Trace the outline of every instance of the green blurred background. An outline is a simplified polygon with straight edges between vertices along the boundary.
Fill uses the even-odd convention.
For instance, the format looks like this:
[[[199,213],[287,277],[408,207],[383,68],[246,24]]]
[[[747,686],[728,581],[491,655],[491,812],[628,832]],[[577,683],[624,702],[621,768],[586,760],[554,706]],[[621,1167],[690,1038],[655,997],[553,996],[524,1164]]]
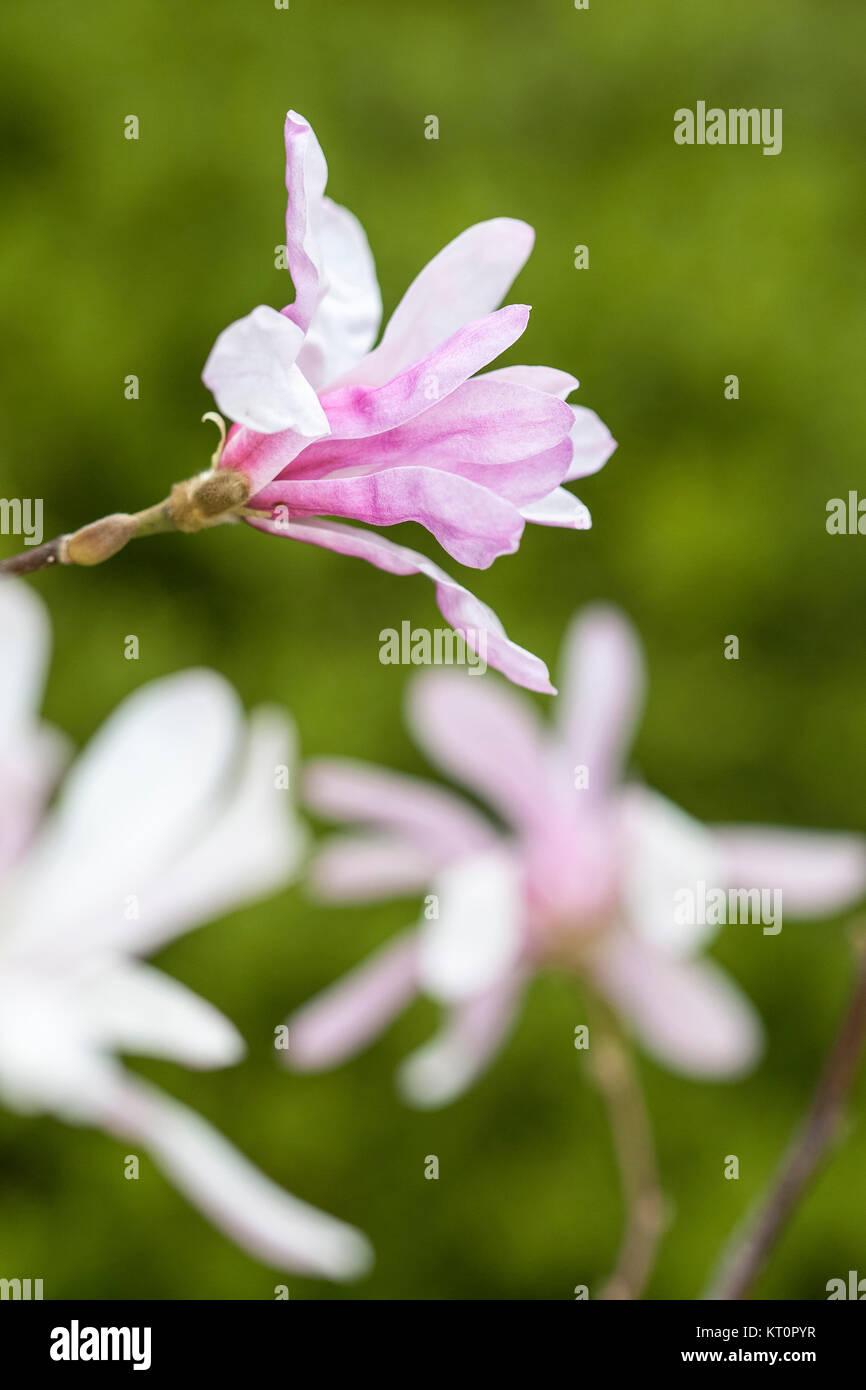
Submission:
[[[205,465],[215,442],[199,371],[218,331],[260,301],[281,307],[293,294],[272,258],[284,235],[282,116],[291,105],[312,121],[330,162],[330,193],[360,216],[375,252],[387,313],[428,257],[469,223],[503,213],[533,222],[538,245],[512,296],[535,306],[528,333],[507,360],[553,363],[581,377],[580,401],[599,410],[620,443],[607,469],[580,489],[595,518],[589,535],[529,528],[519,554],[466,581],[498,610],[511,635],[553,662],[567,618],[587,598],[615,599],[635,618],[649,651],[651,697],[634,756],[645,778],[700,817],[866,829],[864,539],[825,534],[825,502],[861,484],[864,433],[863,58],[866,16],[858,0],[623,1],[576,12],[570,0],[336,4],[321,0],[186,3],[30,3],[4,7],[0,28],[0,143],[2,147],[0,495],[44,497],[46,537],[116,509],[138,510]],[[392,1090],[394,1065],[434,1027],[434,1008],[420,1003],[362,1058],[325,1077],[290,1078],[274,1062],[273,1025],[415,915],[415,903],[325,912],[295,888],[180,941],[159,963],[224,1008],[249,1039],[249,1061],[228,1072],[197,1076],[167,1064],[140,1068],[207,1115],[288,1188],[366,1229],[379,1252],[373,1277],[347,1290],[290,1277],[292,1298],[569,1299],[577,1282],[597,1288],[616,1252],[621,1208],[604,1113],[571,1042],[584,1007],[570,980],[539,981],[506,1053],[468,1097],[438,1114],[411,1113]],[[197,663],[225,672],[249,704],[274,699],[294,712],[305,753],[344,753],[423,772],[400,721],[406,671],[378,664],[378,632],[403,620],[436,625],[431,586],[241,529],[141,542],[101,571],[38,575],[57,633],[46,712],[82,743],[125,694],[146,680]],[[769,1052],[753,1078],[735,1085],[693,1085],[641,1061],[673,1216],[649,1296],[694,1298],[725,1235],[762,1187],[810,1093],[851,983],[850,955],[842,922],[786,926],[778,938],[726,928],[714,950],[756,1001],[768,1025]],[[246,1257],[204,1222],[144,1159],[139,1183],[122,1180],[122,1146],[96,1133],[0,1114],[0,1261],[3,1272],[44,1277],[47,1297],[269,1298],[282,1277]],[[866,1267],[865,1133],[856,1108],[847,1140],[798,1212],[757,1291],[760,1297],[823,1298],[827,1279]],[[676,147],[672,112],[701,98],[711,104],[784,108],[784,149]],[[740,1155],[741,1181],[723,1181],[725,1154]],[[409,526],[401,537],[434,555],[436,543]],[[725,634],[740,635],[740,661],[722,659]],[[140,636],[141,661],[123,660],[125,634]],[[424,1181],[424,1155],[439,1155],[441,1180]],[[723,399],[726,374],[740,376],[740,401]],[[590,269],[573,269],[575,244],[589,244]],[[140,117],[140,141],[123,139],[125,115]],[[141,399],[124,400],[126,374],[140,376]],[[439,142],[423,139],[426,115],[440,117]]]

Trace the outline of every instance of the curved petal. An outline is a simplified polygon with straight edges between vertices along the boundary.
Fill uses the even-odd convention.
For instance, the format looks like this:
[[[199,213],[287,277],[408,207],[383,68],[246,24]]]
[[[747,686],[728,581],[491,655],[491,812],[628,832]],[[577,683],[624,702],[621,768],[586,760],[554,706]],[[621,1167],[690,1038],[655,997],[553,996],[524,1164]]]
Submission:
[[[462,635],[473,653],[482,650],[487,664],[500,671],[517,684],[545,693],[556,693],[550,682],[547,668],[541,660],[509,639],[494,612],[423,555],[364,529],[314,519],[293,523],[278,523],[266,520],[250,519],[249,524],[276,536],[303,541],[364,560],[389,573],[401,575],[420,573],[434,581],[439,609],[451,627]]]
[[[329,426],[315,391],[296,363],[303,341],[303,334],[295,324],[272,308],[261,305],[220,333],[203,369],[202,379],[212,393],[221,411],[234,421],[256,432],[267,434],[290,431],[308,441],[328,434]]]
[[[309,382],[318,390],[325,388],[364,357],[374,343],[381,322],[382,304],[373,258],[366,235],[358,219],[348,210],[325,197],[322,201],[319,229],[320,280],[319,299],[298,358],[298,365]]]
[[[723,970],[711,961],[683,961],[670,958],[623,930],[609,934],[591,971],[599,988],[630,1024],[649,1053],[674,1070],[703,1079],[719,1079],[737,1076],[752,1068],[762,1049],[762,1027],[754,1008]]]
[[[127,1077],[105,1104],[103,1122],[113,1133],[142,1143],[171,1182],[215,1225],[256,1258],[279,1269],[290,1269],[335,1280],[355,1279],[367,1272],[373,1259],[369,1242],[359,1231],[299,1200],[268,1178],[199,1115],[140,1080]]]
[[[80,984],[78,996],[90,1024],[102,1046],[129,1053],[169,1059],[193,1068],[224,1067],[235,1063],[245,1054],[244,1042],[234,1025],[214,1006],[159,970],[137,962],[112,961],[89,971]]]
[[[660,794],[644,786],[632,786],[617,799],[620,829],[621,889],[624,911],[634,932],[659,951],[675,955],[690,953],[717,933],[719,924],[705,919],[706,890],[726,887],[716,838],[709,829]]]
[[[595,412],[585,407],[573,406],[574,423],[571,432],[573,447],[573,462],[565,481],[572,481],[596,473],[601,469],[617,448],[617,442]]]
[[[521,977],[514,976],[450,1010],[445,1025],[432,1040],[411,1054],[403,1063],[398,1073],[398,1089],[409,1104],[419,1108],[434,1108],[448,1104],[460,1096],[482,1073],[498,1050],[513,1024],[523,984]]]
[[[447,1003],[465,1000],[484,991],[511,974],[522,953],[524,914],[520,867],[512,850],[495,849],[465,857],[442,870],[433,885],[438,914],[420,925],[419,984],[429,995]]]
[[[425,891],[443,864],[442,858],[409,837],[358,834],[330,837],[316,852],[309,876],[310,886],[315,897],[322,901],[333,902],[373,901],[391,897],[404,897]]]
[[[564,488],[558,487],[546,496],[521,506],[521,514],[524,520],[534,524],[580,530],[591,530],[592,522],[590,512],[584,503]]]
[[[125,700],[96,734],[67,777],[55,812],[10,888],[9,929],[5,940],[31,950],[50,940],[59,952],[75,954],[86,948],[84,930],[90,919],[109,909],[121,920],[126,900],[167,867],[206,821],[240,743],[243,715],[232,688],[212,672],[196,670],[150,683]]]
[[[534,230],[524,222],[499,217],[468,228],[444,248],[418,275],[393,313],[379,346],[343,379],[342,384],[361,383],[372,387],[386,382],[438,346],[468,322],[491,313],[499,305],[530,254],[534,240]]]
[[[402,935],[387,944],[347,975],[316,996],[289,1018],[289,1047],[286,1057],[287,1064],[297,1071],[317,1071],[336,1066],[363,1048],[389,1024],[411,1001],[417,992],[417,934],[413,931]]]
[[[456,561],[473,568],[487,568],[498,556],[516,552],[525,523],[515,506],[482,486],[457,475],[420,467],[398,467],[359,477],[274,481],[253,499],[256,510],[286,506],[291,517],[327,516],[336,515],[375,525],[389,526],[412,521],[424,526]]]
[[[285,181],[287,192],[286,230],[288,267],[295,290],[295,301],[283,310],[284,316],[299,327],[303,336],[307,333],[320,298],[319,241],[319,227],[323,197],[328,175],[327,165],[320,145],[309,123],[295,111],[288,111],[284,130],[286,157]]]
[[[544,831],[553,815],[553,793],[547,777],[548,751],[546,733],[533,707],[507,689],[454,672],[439,671],[422,674],[409,686],[408,709],[409,723],[417,743],[440,769],[470,788],[511,825],[520,829]]]
[[[781,891],[785,912],[804,917],[835,913],[848,907],[861,898],[866,890],[866,841],[859,835],[820,831],[798,830],[772,826],[724,825],[710,828],[722,857],[722,882],[732,887],[777,889]]]
[[[594,800],[607,795],[619,776],[643,700],[645,679],[642,655],[632,627],[618,610],[606,605],[590,605],[571,624],[565,638],[561,658],[563,692],[556,711],[562,739],[573,764],[588,767],[590,779],[586,795]]]
[[[482,380],[488,381],[493,380],[512,385],[524,386],[554,396],[563,401],[575,390],[579,387],[579,380],[571,374],[559,369],[543,366],[514,365],[507,367],[495,369],[485,374]]]

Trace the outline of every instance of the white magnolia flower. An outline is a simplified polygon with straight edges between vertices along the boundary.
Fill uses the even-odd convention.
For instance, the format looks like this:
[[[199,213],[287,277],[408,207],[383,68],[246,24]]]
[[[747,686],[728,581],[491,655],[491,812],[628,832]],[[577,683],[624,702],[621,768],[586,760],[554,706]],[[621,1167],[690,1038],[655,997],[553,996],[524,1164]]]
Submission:
[[[369,1264],[369,1245],[361,1233],[288,1194],[261,1173],[200,1117],[124,1068],[117,1054],[125,1052],[170,1059],[197,1069],[236,1063],[245,1047],[235,1027],[213,1006],[142,960],[177,936],[285,884],[298,862],[304,839],[285,792],[276,787],[275,769],[291,762],[291,730],[284,715],[260,709],[248,722],[232,688],[214,673],[198,669],[151,683],[123,702],[75,762],[51,811],[45,809],[65,757],[64,740],[37,715],[51,635],[43,604],[28,589],[6,581],[0,594],[0,1101],[22,1113],[52,1113],[67,1122],[89,1124],[147,1148],[157,1165],[207,1217],[253,1255],[275,1266],[335,1278],[355,1277]]]

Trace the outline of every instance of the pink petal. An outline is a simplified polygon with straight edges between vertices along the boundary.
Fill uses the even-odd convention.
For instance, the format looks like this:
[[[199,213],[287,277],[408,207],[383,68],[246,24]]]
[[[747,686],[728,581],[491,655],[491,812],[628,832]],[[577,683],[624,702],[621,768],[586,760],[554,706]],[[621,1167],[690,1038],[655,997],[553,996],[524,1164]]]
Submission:
[[[728,976],[713,961],[680,961],[658,952],[627,931],[615,931],[606,938],[592,970],[598,987],[633,1027],[644,1046],[656,1059],[677,1071],[703,1079],[718,1079],[740,1075],[752,1067],[762,1048],[762,1027],[754,1008]]]
[[[525,330],[530,312],[527,306],[511,305],[487,316],[471,321],[381,385],[371,386],[345,386],[326,393],[321,400],[335,439],[361,438],[391,430],[431,408],[514,343]]]
[[[405,897],[425,892],[443,863],[442,858],[408,837],[357,834],[331,837],[316,851],[309,877],[312,892],[320,901],[337,902],[374,901],[394,897]]]
[[[297,1071],[317,1071],[336,1066],[363,1048],[409,1004],[417,992],[417,943],[413,932],[397,937],[342,979],[322,992],[293,1014],[289,1020],[289,1048],[285,1056],[287,1063]]]
[[[446,1024],[430,1042],[410,1055],[403,1064],[398,1074],[398,1089],[409,1103],[420,1108],[433,1108],[451,1103],[476,1080],[498,1051],[513,1024],[523,984],[523,978],[516,974],[449,1011]]]
[[[444,862],[461,853],[486,847],[494,842],[495,834],[490,823],[465,800],[435,783],[349,759],[314,759],[305,766],[304,801],[315,813],[329,819],[378,826],[403,835],[419,849],[427,849],[436,861]]]
[[[310,439],[292,430],[286,430],[271,434],[267,434],[241,427],[237,427],[230,431],[227,442],[220,459],[220,467],[243,473],[250,481],[252,494],[270,483],[293,460],[310,445]]]
[[[476,568],[486,568],[499,556],[517,551],[525,522],[513,505],[478,484],[453,474],[419,467],[400,467],[365,476],[333,479],[277,481],[260,491],[250,504],[259,510],[286,506],[291,517],[335,515],[385,527],[413,520],[424,526],[459,563]]]
[[[619,776],[643,700],[645,679],[641,653],[632,627],[616,608],[598,604],[586,607],[568,629],[561,658],[563,693],[557,711],[562,738],[574,766],[582,765],[589,769],[589,788],[580,795],[595,800],[606,796]]]
[[[711,827],[722,858],[723,885],[738,888],[765,888],[782,890],[783,912],[803,917],[836,913],[858,901],[866,890],[866,843],[860,835],[764,826],[731,825]]]
[[[437,671],[418,676],[409,689],[409,721],[416,741],[442,770],[474,791],[485,802],[491,805],[507,823],[518,828],[544,831],[553,815],[552,792],[547,779],[548,749],[545,732],[533,707],[507,688],[453,672]]]
[[[364,560],[389,573],[401,575],[420,573],[434,581],[438,606],[449,625],[463,636],[471,650],[478,652],[482,643],[487,664],[500,671],[517,684],[544,693],[556,693],[550,682],[547,668],[542,661],[510,640],[494,612],[423,555],[363,529],[315,519],[280,524],[267,520],[250,519],[249,524],[273,535],[303,541]]]
[[[306,334],[319,300],[318,227],[320,211],[328,174],[326,161],[316,136],[304,118],[294,111],[289,111],[285,124],[287,209],[286,220],[287,255],[290,275],[295,289],[295,301],[282,312]]]
[[[617,443],[595,412],[584,407],[576,406],[571,407],[575,420],[570,434],[574,448],[573,463],[565,481],[570,481],[593,474],[601,469],[616,449]]]
[[[444,248],[416,278],[397,307],[388,324],[379,347],[343,379],[343,384],[358,383],[373,386],[385,383],[438,346],[472,320],[488,315],[499,305],[532,249],[535,233],[526,223],[501,217],[470,227]]]

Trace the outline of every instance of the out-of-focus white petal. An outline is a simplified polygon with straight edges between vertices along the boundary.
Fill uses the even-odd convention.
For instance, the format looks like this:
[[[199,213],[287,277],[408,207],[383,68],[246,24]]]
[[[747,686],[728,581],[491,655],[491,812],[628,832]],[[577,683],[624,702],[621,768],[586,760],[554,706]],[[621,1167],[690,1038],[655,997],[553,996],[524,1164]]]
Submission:
[[[519,865],[508,850],[497,850],[467,857],[442,871],[432,887],[438,902],[438,917],[421,924],[419,978],[422,987],[432,996],[446,1002],[462,1000],[484,991],[511,972],[521,954],[524,913]]]
[[[617,609],[601,604],[590,605],[583,609],[569,627],[561,652],[562,692],[556,708],[561,738],[572,765],[587,767],[590,783],[580,796],[591,802],[605,798],[617,782],[643,701],[645,679],[642,656],[632,627]]]
[[[129,1053],[169,1059],[193,1068],[223,1067],[236,1063],[245,1051],[244,1042],[234,1025],[214,1006],[159,970],[145,964],[110,961],[89,970],[81,982],[77,997],[92,1029],[104,1047]]]
[[[232,688],[214,673],[199,670],[152,682],[125,700],[90,741],[66,779],[56,810],[9,891],[7,942],[32,948],[51,939],[61,954],[78,954],[90,944],[84,929],[106,910],[121,920],[126,902],[162,873],[208,822],[242,741],[242,711]]]
[[[294,433],[313,439],[328,435],[329,426],[315,391],[296,362],[304,340],[303,332],[292,320],[268,306],[258,306],[249,314],[230,325],[218,337],[204,367],[202,377],[222,412],[234,421],[260,433],[269,434],[291,429]]]
[[[768,826],[730,825],[711,827],[722,859],[723,884],[735,887],[781,890],[783,912],[803,917],[836,913],[855,903],[866,892],[866,842],[860,835],[821,831],[800,830]]]
[[[515,975],[450,1010],[445,1024],[429,1043],[409,1055],[398,1072],[398,1088],[407,1102],[419,1108],[434,1108],[448,1104],[465,1091],[484,1070],[504,1040],[513,1022],[523,982]]]
[[[372,1262],[372,1249],[362,1233],[291,1195],[269,1179],[200,1116],[146,1084],[128,1076],[106,1102],[104,1122],[122,1137],[136,1139],[146,1146],[161,1170],[210,1220],[255,1257],[275,1267],[338,1280],[354,1279],[366,1273]]]
[[[682,1073],[704,1079],[721,1079],[741,1075],[754,1064],[762,1049],[762,1025],[752,1005],[726,973],[711,961],[680,961],[654,949],[632,933],[620,929],[607,935],[592,970],[597,986],[632,1027],[647,1050],[662,1063]]]
[[[2,656],[2,678],[0,682],[0,748],[36,718],[41,701],[51,642],[51,630],[46,608],[36,593],[23,583],[6,580],[0,584],[0,652]]]
[[[357,218],[349,210],[326,198],[322,199],[319,224],[320,298],[297,362],[307,380],[318,390],[324,389],[368,353],[378,333],[382,312],[382,302],[373,258],[365,232]]]
[[[414,929],[395,938],[341,979],[320,993],[293,1014],[289,1020],[289,1047],[285,1055],[286,1064],[299,1071],[316,1071],[335,1066],[358,1051],[389,1024],[417,993],[417,936]]]
[[[660,794],[644,786],[632,786],[619,799],[622,870],[623,912],[635,932],[656,949],[673,955],[690,953],[717,934],[720,924],[697,919],[708,915],[704,910],[707,890],[725,888],[722,859],[714,836],[709,829]]]

